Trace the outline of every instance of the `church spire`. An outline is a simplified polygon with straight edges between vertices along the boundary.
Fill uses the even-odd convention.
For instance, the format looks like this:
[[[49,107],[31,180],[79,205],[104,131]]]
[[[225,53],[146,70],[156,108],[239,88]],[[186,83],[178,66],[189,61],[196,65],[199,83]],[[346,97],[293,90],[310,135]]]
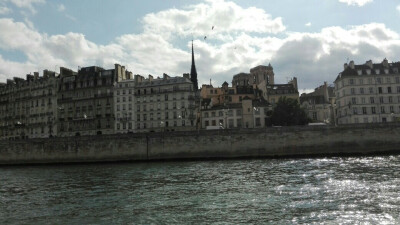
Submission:
[[[194,56],[193,43],[193,39],[192,42],[192,60],[190,76],[190,80],[191,80],[193,84],[194,90],[198,90],[197,72],[196,70]]]

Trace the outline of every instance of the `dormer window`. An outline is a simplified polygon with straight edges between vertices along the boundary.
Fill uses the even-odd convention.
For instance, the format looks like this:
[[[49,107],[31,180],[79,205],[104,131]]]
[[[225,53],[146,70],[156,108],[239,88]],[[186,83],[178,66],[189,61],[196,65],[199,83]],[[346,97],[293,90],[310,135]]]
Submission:
[[[398,73],[398,68],[395,67],[394,69],[393,67],[393,71],[394,73]]]
[[[379,69],[375,69],[375,73],[378,74],[380,74],[380,70]]]
[[[367,75],[370,75],[371,74],[371,70],[369,69],[366,70]]]
[[[358,75],[361,75],[362,74],[362,70],[357,70]]]
[[[384,73],[387,74],[389,73],[389,69],[384,69]]]

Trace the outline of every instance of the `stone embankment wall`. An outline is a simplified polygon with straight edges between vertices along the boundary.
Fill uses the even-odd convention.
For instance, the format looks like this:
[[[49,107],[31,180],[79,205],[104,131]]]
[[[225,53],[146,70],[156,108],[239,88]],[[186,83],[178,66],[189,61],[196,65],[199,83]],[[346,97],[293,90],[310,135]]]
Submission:
[[[400,124],[372,124],[364,125],[336,127],[322,126],[287,127],[274,127],[262,129],[220,130],[193,132],[186,132],[113,135],[86,136],[67,138],[36,139],[11,141],[0,141],[0,164],[47,163],[120,161],[138,161],[172,159],[219,158],[291,156],[335,155],[352,154],[366,154],[391,152],[400,153]]]

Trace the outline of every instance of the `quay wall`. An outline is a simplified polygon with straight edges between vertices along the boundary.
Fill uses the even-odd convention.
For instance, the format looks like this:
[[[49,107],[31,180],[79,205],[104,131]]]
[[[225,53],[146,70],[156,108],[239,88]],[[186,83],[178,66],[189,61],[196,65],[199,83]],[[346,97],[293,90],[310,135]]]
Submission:
[[[329,126],[270,127],[261,129],[219,130],[184,132],[172,132],[137,134],[111,135],[85,136],[62,138],[15,140],[0,141],[0,164],[64,163],[81,162],[132,161],[143,161],[173,159],[222,158],[293,156],[300,156],[305,157],[317,155],[371,154],[391,152],[400,153],[400,124],[362,124],[364,125],[333,127]]]

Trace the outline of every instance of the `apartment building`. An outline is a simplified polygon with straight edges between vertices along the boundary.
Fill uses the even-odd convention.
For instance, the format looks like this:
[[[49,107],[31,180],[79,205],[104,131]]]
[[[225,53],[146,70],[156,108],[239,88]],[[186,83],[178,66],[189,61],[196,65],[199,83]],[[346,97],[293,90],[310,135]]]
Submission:
[[[135,83],[133,79],[129,75],[127,78],[118,82],[114,85],[114,100],[115,108],[114,106],[115,124],[115,133],[129,133],[134,132],[136,123],[135,118],[136,113],[135,108],[136,108],[135,101],[134,89]]]
[[[344,69],[337,77],[335,81],[336,107],[336,119],[338,124],[371,123],[393,122],[399,120],[400,114],[400,62],[395,62],[389,63],[386,58],[380,63],[374,63],[370,60],[363,64],[355,65],[353,61],[344,64]]]
[[[303,93],[300,97],[300,102],[301,106],[305,111],[308,117],[314,122],[321,122],[325,123],[334,124],[334,112],[336,99],[334,90],[334,86],[328,86],[327,82],[324,82],[324,84],[316,88],[313,92],[309,93]]]
[[[115,84],[118,80],[123,78],[126,73],[125,68],[115,63],[115,68],[107,70],[97,66],[85,67],[81,68],[76,72],[66,68],[60,68],[60,76],[58,98],[58,107],[59,123],[58,130],[59,136],[72,136],[89,135],[112,134],[115,132],[115,122],[113,90]]]
[[[26,79],[14,77],[13,80],[9,79],[6,84],[0,84],[0,139],[15,139],[38,138],[46,138],[57,135],[57,113],[57,73],[45,69],[41,77],[37,71],[32,75],[26,75]]]
[[[189,77],[189,74],[185,74],[181,77],[171,77],[163,73],[163,77],[154,79],[152,75],[149,75],[147,79],[139,75],[135,75],[135,91],[134,93],[136,101],[136,132],[178,131],[191,130],[195,130],[197,125],[197,103],[195,101],[196,90],[195,90],[192,82]]]
[[[202,122],[202,129],[224,129],[247,128],[258,128],[265,127],[270,125],[269,118],[272,113],[272,106],[267,102],[261,98],[259,99],[251,99],[246,97],[239,103],[232,103],[217,105],[215,106],[207,105],[206,102],[202,104],[201,114]]]

